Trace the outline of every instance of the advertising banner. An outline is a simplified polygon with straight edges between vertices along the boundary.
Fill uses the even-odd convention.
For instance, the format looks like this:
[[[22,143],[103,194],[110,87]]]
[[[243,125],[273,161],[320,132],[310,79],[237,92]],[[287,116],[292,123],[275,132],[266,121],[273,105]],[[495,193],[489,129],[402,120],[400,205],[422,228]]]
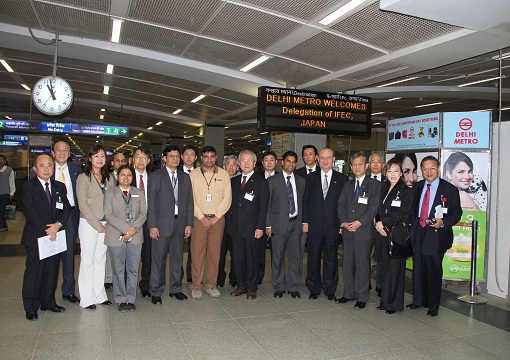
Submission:
[[[387,139],[386,151],[396,150],[435,149],[439,148],[439,141],[440,117],[439,113],[433,113],[424,115],[414,116],[406,118],[392,120],[388,120]]]
[[[483,112],[449,112],[443,113],[443,148],[459,148],[482,149],[488,149],[490,145],[489,129],[490,129],[491,114],[488,110]]]

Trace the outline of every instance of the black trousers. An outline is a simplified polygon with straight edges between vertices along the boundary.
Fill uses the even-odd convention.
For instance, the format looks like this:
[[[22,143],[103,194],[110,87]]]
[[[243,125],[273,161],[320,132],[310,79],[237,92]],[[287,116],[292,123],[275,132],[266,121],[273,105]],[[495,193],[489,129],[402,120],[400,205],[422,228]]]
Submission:
[[[334,237],[329,237],[323,232],[321,235],[312,237],[308,234],[307,245],[308,252],[307,263],[307,273],[306,284],[310,292],[314,294],[319,294],[323,291],[326,296],[331,295],[335,295],[338,285],[339,278],[338,269],[338,257],[339,235]],[[322,259],[322,277],[321,274],[321,257]]]
[[[150,289],[151,260],[151,256],[152,248],[151,250],[152,241],[149,230],[147,227],[147,223],[145,222],[142,228],[143,233],[144,241],[142,245],[141,258],[141,270],[140,274],[141,276],[140,280],[139,285],[140,290],[145,291],[149,291]]]
[[[61,253],[62,267],[62,276],[63,280],[61,288],[62,290],[62,295],[67,296],[75,294],[74,262],[74,254],[76,246],[76,239],[78,231],[79,217],[78,209],[75,207],[70,213],[65,225],[66,235],[67,250]]]
[[[261,241],[265,243],[264,236],[258,239],[252,238],[245,238],[238,236],[233,236],[234,248],[234,256],[237,286],[238,289],[246,290],[250,292],[256,292],[258,288],[259,272],[259,260]]]
[[[226,258],[227,250],[230,254],[230,260],[229,284],[235,284],[236,282],[235,264],[234,259],[235,257],[233,247],[233,241],[231,236],[225,231],[224,232],[221,247],[218,276],[217,282],[223,284],[224,284],[226,280],[227,274],[225,270]]]

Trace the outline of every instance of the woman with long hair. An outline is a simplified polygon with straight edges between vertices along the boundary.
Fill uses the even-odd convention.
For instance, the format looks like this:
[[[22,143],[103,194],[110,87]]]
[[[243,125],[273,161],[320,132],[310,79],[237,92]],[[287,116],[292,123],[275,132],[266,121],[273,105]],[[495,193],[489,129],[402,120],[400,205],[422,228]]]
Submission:
[[[398,153],[394,157],[401,165],[403,173],[403,179],[406,186],[411,187],[418,181],[417,170],[418,167],[417,162],[417,158],[415,153]]]
[[[80,212],[80,218],[78,231],[80,240],[81,258],[78,281],[79,290],[81,299],[80,304],[81,308],[95,309],[97,304],[108,305],[112,304],[107,297],[104,285],[106,253],[107,247],[104,243],[106,224],[103,207],[104,201],[104,194],[108,188],[114,188],[114,177],[109,175],[106,160],[106,153],[103,147],[99,145],[94,145],[89,150],[84,172],[78,176],[76,188]]]

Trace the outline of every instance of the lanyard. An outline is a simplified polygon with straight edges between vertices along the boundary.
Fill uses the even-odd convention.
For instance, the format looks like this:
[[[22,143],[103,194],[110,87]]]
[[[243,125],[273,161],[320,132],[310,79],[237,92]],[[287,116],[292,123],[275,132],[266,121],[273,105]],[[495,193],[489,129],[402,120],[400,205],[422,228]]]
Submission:
[[[208,183],[207,181],[207,177],[206,179],[205,174],[202,167],[200,168],[203,176],[206,182],[206,183],[208,190],[208,194],[209,192],[210,185],[213,179],[214,177],[215,179],[215,172],[213,172],[213,174],[210,180],[209,181]],[[216,171],[216,168],[215,169]]]

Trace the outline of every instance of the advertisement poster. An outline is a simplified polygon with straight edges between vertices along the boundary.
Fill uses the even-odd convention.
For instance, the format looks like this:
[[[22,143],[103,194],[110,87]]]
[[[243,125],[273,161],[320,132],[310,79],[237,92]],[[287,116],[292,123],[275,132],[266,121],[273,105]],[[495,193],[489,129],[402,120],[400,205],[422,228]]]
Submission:
[[[449,112],[443,113],[443,148],[459,148],[482,149],[488,149],[490,146],[489,137],[491,114],[488,110],[483,112]]]
[[[393,120],[388,121],[387,138],[387,143],[386,150],[389,151],[396,150],[419,149],[434,149],[439,147],[439,140],[440,132],[439,120],[440,116],[439,113],[434,113]]]
[[[417,153],[413,152],[405,153],[386,153],[386,162],[390,159],[396,156],[402,164],[403,175],[404,177],[404,181],[407,186],[411,187],[417,182],[423,179],[421,171],[420,164],[423,158],[427,156],[433,156],[438,158],[438,151],[434,152],[421,152]]]

